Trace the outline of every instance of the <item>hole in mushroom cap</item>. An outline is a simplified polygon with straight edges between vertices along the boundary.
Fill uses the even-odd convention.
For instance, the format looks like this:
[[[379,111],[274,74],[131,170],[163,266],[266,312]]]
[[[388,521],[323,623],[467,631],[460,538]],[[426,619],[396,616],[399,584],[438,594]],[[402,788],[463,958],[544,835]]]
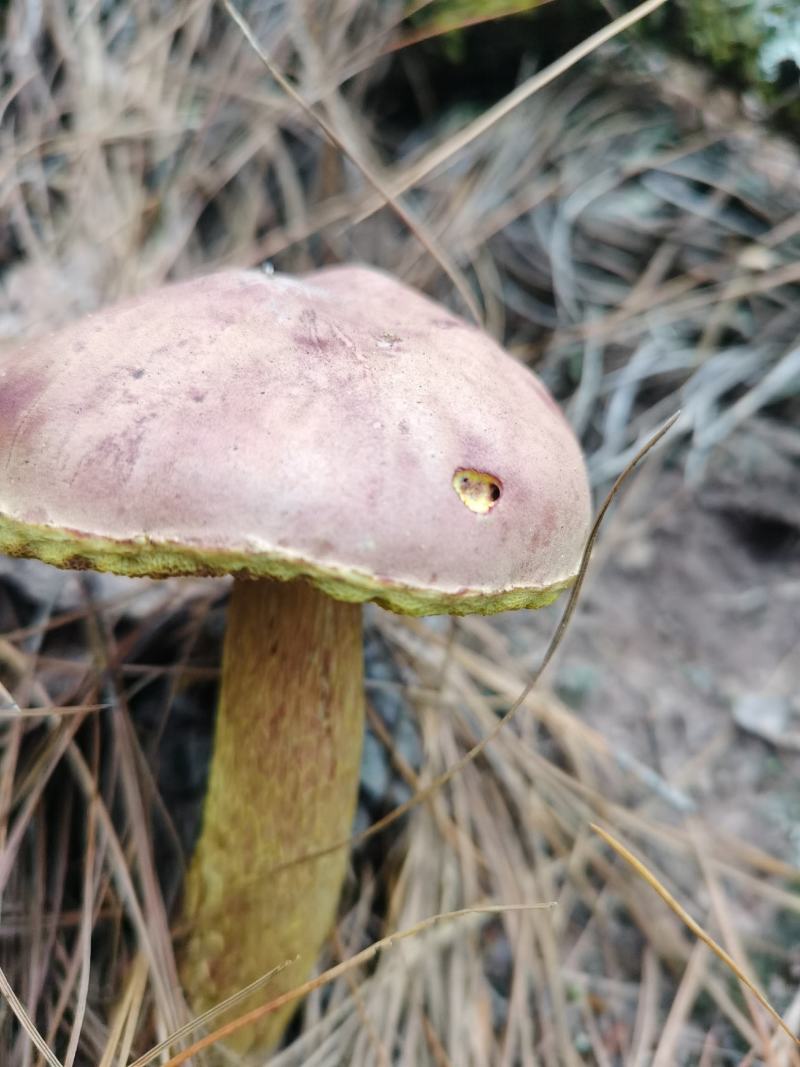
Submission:
[[[497,477],[488,473],[469,468],[457,468],[453,476],[452,484],[455,491],[465,506],[470,510],[478,514],[486,514],[496,505],[502,495],[502,483]]]

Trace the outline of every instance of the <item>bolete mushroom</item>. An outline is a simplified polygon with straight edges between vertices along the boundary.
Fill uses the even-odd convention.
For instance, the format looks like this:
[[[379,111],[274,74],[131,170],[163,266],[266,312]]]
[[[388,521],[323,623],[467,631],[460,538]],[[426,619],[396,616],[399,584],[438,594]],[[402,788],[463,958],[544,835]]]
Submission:
[[[69,568],[91,568],[130,576],[234,575],[213,756],[202,831],[188,877],[185,911],[191,929],[181,974],[194,1009],[207,1009],[284,960],[300,959],[281,973],[269,993],[294,986],[308,972],[333,922],[347,858],[343,849],[297,865],[290,861],[347,837],[354,812],[363,726],[361,602],[372,601],[402,614],[490,612],[547,605],[575,578],[589,523],[589,493],[581,450],[557,406],[537,378],[478,329],[382,272],[345,265],[298,278],[237,270],[169,286],[96,313],[0,358],[0,551]],[[241,1037],[239,1047],[273,1044],[285,1019],[270,1018]]]

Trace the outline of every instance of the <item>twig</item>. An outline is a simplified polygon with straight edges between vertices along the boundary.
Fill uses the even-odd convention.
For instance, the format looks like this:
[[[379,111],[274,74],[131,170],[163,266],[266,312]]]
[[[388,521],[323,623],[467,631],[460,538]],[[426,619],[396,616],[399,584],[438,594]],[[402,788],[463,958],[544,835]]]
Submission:
[[[501,914],[511,911],[548,910],[556,906],[556,901],[534,904],[476,906],[431,916],[405,929],[382,938],[347,960],[329,969],[319,976],[230,1022],[169,1060],[164,1067],[179,1067],[193,1056],[221,1040],[258,1021],[262,1018],[299,999],[369,961],[380,952],[393,946],[396,942],[417,936],[438,923],[476,914]],[[134,1062],[130,1067],[144,1067],[152,1061],[151,1053]]]
[[[450,278],[477,325],[482,325],[482,314],[464,276],[441,247],[422,229],[405,206],[401,203],[372,168],[344,143],[330,123],[313,108],[275,66],[260,46],[250,26],[230,0],[222,0],[225,8],[272,77],[280,87],[319,127],[334,146],[353,163],[367,182],[384,200]]]
[[[736,976],[757,999],[781,1029],[800,1047],[800,1038],[793,1033],[779,1014],[731,956],[697,923],[650,870],[631,852],[607,831],[596,824],[590,823],[591,828],[646,881],[698,939],[702,941]]]
[[[48,1047],[45,1041],[14,992],[2,968],[0,968],[0,993],[4,996],[12,1011],[27,1034],[31,1042],[51,1067],[64,1067]]]
[[[228,998],[189,1021],[134,1062],[130,1067],[145,1067],[176,1042],[196,1031],[224,1012],[234,1007],[268,984],[274,977],[297,961],[298,956],[279,964]]]
[[[531,77],[460,131],[455,133],[442,145],[432,150],[416,165],[410,168],[392,187],[392,195],[400,195],[418,183],[485,133],[495,124],[540,90],[548,85],[600,47],[661,7],[668,0],[645,0],[645,2],[590,36],[547,67]]]

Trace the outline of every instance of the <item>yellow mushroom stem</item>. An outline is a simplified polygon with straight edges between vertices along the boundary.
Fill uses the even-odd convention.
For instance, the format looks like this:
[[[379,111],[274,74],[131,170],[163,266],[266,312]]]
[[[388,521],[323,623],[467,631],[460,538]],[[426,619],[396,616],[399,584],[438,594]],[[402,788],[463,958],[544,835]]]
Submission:
[[[336,601],[302,582],[236,581],[230,605],[215,742],[201,836],[190,867],[185,896],[185,918],[190,929],[180,972],[191,1006],[198,1014],[232,995],[274,967],[297,956],[299,960],[235,1010],[237,1014],[296,986],[307,976],[334,921],[348,856],[345,847],[323,857],[285,867],[281,866],[349,836],[357,793],[364,722],[361,607]],[[271,1016],[239,1034],[232,1043],[237,1050],[267,1049],[276,1043],[288,1020],[288,1012]]]

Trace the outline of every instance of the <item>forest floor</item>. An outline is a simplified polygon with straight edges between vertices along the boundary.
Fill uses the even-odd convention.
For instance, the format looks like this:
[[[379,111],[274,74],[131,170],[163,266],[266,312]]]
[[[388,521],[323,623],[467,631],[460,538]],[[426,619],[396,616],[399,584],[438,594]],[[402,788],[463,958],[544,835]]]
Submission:
[[[546,379],[585,446],[596,504],[644,441],[679,407],[683,414],[670,440],[638,469],[602,528],[575,615],[550,670],[491,742],[430,797],[419,792],[493,730],[535,672],[565,605],[489,618],[410,620],[366,609],[366,658],[370,715],[352,865],[337,927],[320,968],[441,913],[492,905],[507,909],[441,921],[309,993],[272,1067],[685,1067],[799,1067],[800,1054],[726,968],[590,827],[597,822],[627,845],[760,987],[796,1034],[800,1029],[800,702],[800,151],[749,106],[693,68],[626,36],[548,73],[535,13],[418,44],[402,3],[244,4],[261,57],[222,4],[34,4],[4,4],[0,201],[0,343],[9,347],[122,296],[233,264],[297,271],[357,259],[386,269],[463,313],[466,292],[492,335]],[[145,1053],[190,1018],[176,978],[182,872],[201,817],[228,587],[225,581],[131,583],[0,560],[0,1054],[2,1067],[92,1067],[168,1061]],[[334,147],[312,114],[276,84],[264,61],[285,73],[341,141]],[[363,175],[365,168],[413,213],[410,230]],[[419,801],[374,837],[370,826],[416,796]],[[264,1063],[218,1052],[224,1064]]]

